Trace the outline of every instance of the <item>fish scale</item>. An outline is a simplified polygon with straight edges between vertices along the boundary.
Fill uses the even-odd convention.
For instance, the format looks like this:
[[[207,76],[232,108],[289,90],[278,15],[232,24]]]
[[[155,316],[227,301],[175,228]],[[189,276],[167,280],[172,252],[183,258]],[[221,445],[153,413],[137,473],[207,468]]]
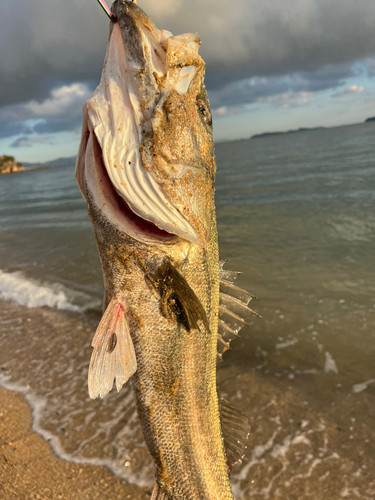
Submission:
[[[116,381],[117,391],[131,376],[138,414],[146,443],[155,463],[156,479],[152,500],[233,500],[229,479],[229,467],[241,459],[249,429],[246,418],[218,397],[216,383],[217,345],[218,335],[220,273],[230,278],[237,274],[224,271],[219,267],[214,195],[215,162],[212,135],[212,125],[204,79],[204,63],[198,54],[199,40],[196,35],[182,35],[177,37],[157,29],[143,11],[132,2],[118,1],[113,4],[107,53],[100,85],[85,106],[82,139],[76,166],[77,182],[87,203],[101,260],[105,292],[105,311],[92,343],[94,349],[89,368],[89,392],[91,397],[104,397]],[[227,330],[237,332],[245,324],[242,314],[251,296],[228,282],[224,287],[226,294],[226,315],[220,320]],[[166,56],[156,60],[151,49]],[[220,334],[227,349],[231,340]],[[238,311],[231,311],[231,304],[236,304]],[[223,426],[219,415],[224,408]]]
[[[109,234],[107,224],[95,207],[89,205],[90,216],[95,222],[95,233],[101,257],[103,271],[111,284],[110,295],[115,289],[124,303],[130,304],[130,328],[137,361],[137,370],[132,378],[135,397],[139,417],[147,445],[156,464],[159,485],[172,494],[171,498],[182,499],[232,499],[228,477],[228,471],[221,430],[216,382],[216,335],[211,332],[217,331],[217,306],[212,306],[212,294],[218,292],[219,283],[218,272],[209,274],[210,252],[198,246],[191,247],[182,271],[197,296],[210,312],[209,317],[210,328],[189,331],[181,325],[176,326],[174,318],[167,319],[160,314],[160,299],[153,288],[144,277],[145,268],[152,276],[153,270],[147,262],[155,260],[155,252],[133,240],[119,242],[116,230]],[[214,241],[212,241],[213,255],[217,254]],[[160,260],[166,255],[161,251]],[[138,262],[141,254],[142,265]]]

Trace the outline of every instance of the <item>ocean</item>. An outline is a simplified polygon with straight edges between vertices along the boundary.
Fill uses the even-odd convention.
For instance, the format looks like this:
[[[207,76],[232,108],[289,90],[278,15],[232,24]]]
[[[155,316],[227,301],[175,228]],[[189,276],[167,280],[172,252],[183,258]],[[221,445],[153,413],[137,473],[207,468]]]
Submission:
[[[257,297],[251,305],[263,318],[253,318],[218,367],[218,391],[249,416],[252,429],[246,459],[232,471],[232,484],[236,500],[265,499],[301,500],[374,499],[375,495],[375,180],[375,122],[216,144],[217,173],[216,198],[221,259],[227,260],[226,268],[243,272],[237,283]],[[67,460],[107,465],[116,475],[142,486],[153,484],[153,468],[135,416],[130,385],[100,401],[88,399],[86,379],[92,338],[101,313],[103,291],[100,264],[87,211],[74,180],[74,165],[0,176],[0,385],[23,392],[33,410],[33,428],[48,440],[57,454]]]

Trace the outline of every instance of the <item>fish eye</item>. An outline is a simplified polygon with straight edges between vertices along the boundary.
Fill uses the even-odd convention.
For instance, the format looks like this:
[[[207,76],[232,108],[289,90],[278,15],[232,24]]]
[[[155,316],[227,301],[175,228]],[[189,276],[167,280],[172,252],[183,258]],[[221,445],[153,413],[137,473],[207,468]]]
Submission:
[[[197,107],[200,114],[203,120],[207,125],[212,126],[212,118],[210,110],[203,100],[199,99],[197,101]]]

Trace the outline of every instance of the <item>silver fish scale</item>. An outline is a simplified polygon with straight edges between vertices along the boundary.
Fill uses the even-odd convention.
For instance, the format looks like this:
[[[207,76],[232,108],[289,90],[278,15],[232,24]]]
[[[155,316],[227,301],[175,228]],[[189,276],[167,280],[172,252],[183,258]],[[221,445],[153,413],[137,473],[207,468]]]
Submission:
[[[210,383],[216,370],[215,351],[213,344],[214,337],[210,331],[188,331],[181,325],[177,327],[173,320],[169,321],[161,316],[157,299],[150,297],[143,320],[144,328],[134,328],[133,337],[139,369],[133,377],[133,384],[141,423],[147,444],[157,466],[158,483],[173,499],[200,500],[224,498],[232,499],[228,483],[226,462],[222,441],[216,390],[216,385]],[[146,327],[145,318],[150,318],[150,325]],[[226,490],[228,494],[224,496],[219,492]],[[198,275],[196,265],[194,271]]]

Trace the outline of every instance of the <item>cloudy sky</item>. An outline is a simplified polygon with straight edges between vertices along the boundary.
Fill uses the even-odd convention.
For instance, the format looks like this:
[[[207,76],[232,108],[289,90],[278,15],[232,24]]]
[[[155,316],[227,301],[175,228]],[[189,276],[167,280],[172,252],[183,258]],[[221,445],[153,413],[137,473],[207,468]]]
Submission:
[[[175,34],[197,31],[202,40],[201,53],[207,64],[206,82],[214,117],[214,135],[217,140],[241,138],[266,131],[286,130],[301,127],[332,126],[361,122],[366,118],[375,115],[375,2],[367,0],[184,0],[138,0],[138,4],[149,14],[159,28],[167,29]],[[99,81],[106,47],[108,20],[95,0],[16,0],[2,3],[0,29],[0,154],[11,154],[21,161],[45,161],[76,154],[80,135],[82,103],[89,97]]]

